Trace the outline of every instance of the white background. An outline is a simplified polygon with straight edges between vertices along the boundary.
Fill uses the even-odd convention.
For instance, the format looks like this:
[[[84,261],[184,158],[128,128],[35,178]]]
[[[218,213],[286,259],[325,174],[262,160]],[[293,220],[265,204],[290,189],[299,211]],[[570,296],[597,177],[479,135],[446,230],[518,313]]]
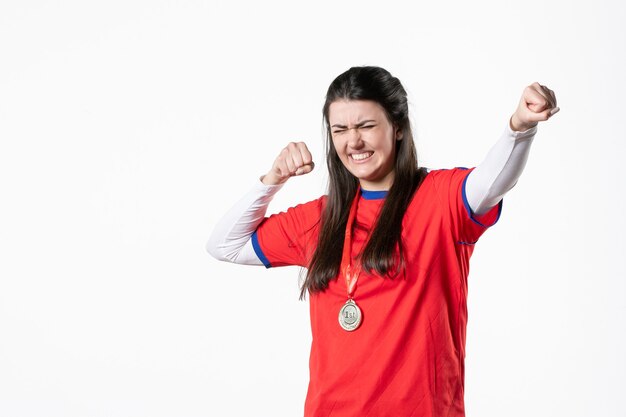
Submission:
[[[505,200],[501,219],[480,239],[471,262],[466,370],[466,408],[468,416],[624,416],[626,357],[624,142],[624,98],[626,94],[626,8],[620,1],[556,1],[336,2],[117,1],[1,1],[0,14],[0,416],[301,416],[307,387],[310,335],[307,302],[298,301],[298,269],[239,266],[217,262],[203,248],[217,220],[270,166],[280,149],[290,141],[306,141],[318,166],[311,175],[290,180],[270,206],[270,213],[318,197],[325,189],[321,110],[327,86],[339,74],[354,65],[380,65],[401,79],[409,94],[420,164],[435,168],[477,165],[500,136],[526,85],[538,80],[555,91],[562,111],[540,126],[524,174]]]

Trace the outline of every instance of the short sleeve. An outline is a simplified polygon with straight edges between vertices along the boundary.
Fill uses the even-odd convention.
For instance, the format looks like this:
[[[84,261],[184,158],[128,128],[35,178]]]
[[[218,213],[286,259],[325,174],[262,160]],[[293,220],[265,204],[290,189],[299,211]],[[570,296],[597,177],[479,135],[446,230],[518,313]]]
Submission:
[[[315,200],[290,208],[285,211],[267,217],[261,222],[252,236],[252,245],[257,255],[266,268],[282,266],[296,265],[308,267],[309,261],[316,246],[322,210],[327,197],[323,196]]]
[[[486,230],[497,222],[500,216],[503,204],[503,200],[501,200],[487,212],[481,215],[477,215],[473,213],[466,197],[466,184],[468,176],[474,168],[457,167],[452,169],[443,169],[434,171],[433,181],[435,181],[435,187],[449,216],[452,232],[457,243],[468,244],[474,244]]]

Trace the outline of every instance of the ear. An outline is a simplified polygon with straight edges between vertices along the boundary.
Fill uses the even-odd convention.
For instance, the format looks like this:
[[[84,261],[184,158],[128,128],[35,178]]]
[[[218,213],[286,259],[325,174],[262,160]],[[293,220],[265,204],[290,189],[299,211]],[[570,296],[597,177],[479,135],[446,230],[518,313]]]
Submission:
[[[403,138],[403,133],[401,129],[397,129],[396,132],[396,136],[395,134],[396,140],[402,140]]]

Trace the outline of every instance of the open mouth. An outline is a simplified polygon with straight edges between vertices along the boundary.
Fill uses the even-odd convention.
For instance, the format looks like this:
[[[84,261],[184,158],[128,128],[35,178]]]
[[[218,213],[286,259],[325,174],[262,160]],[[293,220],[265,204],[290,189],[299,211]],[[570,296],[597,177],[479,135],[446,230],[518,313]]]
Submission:
[[[357,162],[361,162],[366,160],[370,158],[373,154],[373,152],[364,152],[362,153],[354,154],[350,154],[350,156],[353,160]]]

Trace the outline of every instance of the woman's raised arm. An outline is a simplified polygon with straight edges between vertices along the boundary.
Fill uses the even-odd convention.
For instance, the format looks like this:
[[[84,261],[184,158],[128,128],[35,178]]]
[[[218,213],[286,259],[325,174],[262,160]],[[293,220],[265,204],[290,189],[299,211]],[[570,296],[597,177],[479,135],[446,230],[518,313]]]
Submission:
[[[516,111],[512,116],[501,137],[488,153],[484,161],[469,174],[466,185],[466,196],[472,212],[478,215],[486,213],[501,200],[505,193],[509,191],[516,183],[526,164],[532,142],[537,130],[538,121],[546,121],[560,110],[557,106],[556,98],[553,91],[536,82],[525,88]]]

